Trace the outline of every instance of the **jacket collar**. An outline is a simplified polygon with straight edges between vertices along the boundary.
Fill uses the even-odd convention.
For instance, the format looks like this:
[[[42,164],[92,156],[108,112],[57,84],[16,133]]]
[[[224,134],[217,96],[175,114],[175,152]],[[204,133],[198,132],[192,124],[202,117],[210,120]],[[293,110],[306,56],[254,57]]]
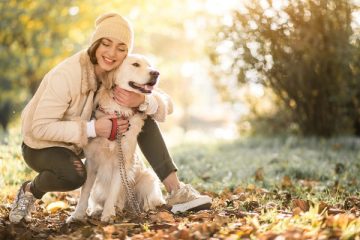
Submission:
[[[94,67],[93,63],[91,62],[86,50],[84,50],[80,55],[81,75],[81,80],[82,84],[81,89],[81,93],[85,94],[89,91],[93,91],[94,92],[96,91],[98,86],[97,81],[95,74]]]

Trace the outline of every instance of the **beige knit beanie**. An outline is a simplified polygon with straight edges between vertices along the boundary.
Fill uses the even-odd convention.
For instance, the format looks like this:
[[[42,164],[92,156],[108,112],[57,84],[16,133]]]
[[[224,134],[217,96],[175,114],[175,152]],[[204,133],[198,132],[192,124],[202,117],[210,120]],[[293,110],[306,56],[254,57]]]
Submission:
[[[128,20],[116,13],[110,12],[112,13],[107,13],[100,16],[96,19],[95,24],[95,30],[91,38],[90,45],[91,45],[96,41],[102,38],[107,37],[112,37],[117,39],[127,45],[129,54],[131,52],[133,45],[134,33],[131,25]]]

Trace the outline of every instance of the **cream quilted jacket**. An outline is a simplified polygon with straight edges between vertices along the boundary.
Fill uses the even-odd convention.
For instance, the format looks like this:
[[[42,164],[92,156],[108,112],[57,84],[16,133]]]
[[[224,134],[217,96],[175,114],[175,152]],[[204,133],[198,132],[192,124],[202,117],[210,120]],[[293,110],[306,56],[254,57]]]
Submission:
[[[82,153],[82,148],[87,144],[88,140],[86,130],[86,122],[90,120],[93,109],[93,98],[98,86],[94,72],[94,66],[90,61],[86,51],[81,51],[62,62],[46,74],[34,96],[26,106],[23,111],[21,116],[22,120],[22,128],[23,140],[25,144],[32,148],[39,149],[49,147],[58,146],[67,148],[78,154]],[[167,114],[172,113],[172,103],[168,95],[160,91],[155,91],[153,93],[157,100],[159,105],[158,111],[152,117],[158,121],[164,121]]]

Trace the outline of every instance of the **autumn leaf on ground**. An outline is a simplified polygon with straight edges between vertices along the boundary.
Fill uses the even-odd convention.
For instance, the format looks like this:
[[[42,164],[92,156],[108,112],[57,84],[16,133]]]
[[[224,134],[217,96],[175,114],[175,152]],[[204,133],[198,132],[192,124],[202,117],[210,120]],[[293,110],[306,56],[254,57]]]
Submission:
[[[161,223],[165,222],[166,223],[171,223],[175,222],[175,220],[172,214],[169,213],[164,211],[163,211],[156,213],[157,214],[151,216],[150,218],[152,222]]]
[[[282,180],[281,185],[283,188],[288,188],[293,186],[291,179],[289,176],[285,175]]]
[[[255,176],[254,174],[255,181],[263,181],[264,179],[264,171],[262,167],[258,168],[255,172]]]
[[[308,202],[308,201],[303,200],[299,199],[293,199],[292,202],[293,208],[299,208],[303,211],[305,212],[309,210],[310,206]]]

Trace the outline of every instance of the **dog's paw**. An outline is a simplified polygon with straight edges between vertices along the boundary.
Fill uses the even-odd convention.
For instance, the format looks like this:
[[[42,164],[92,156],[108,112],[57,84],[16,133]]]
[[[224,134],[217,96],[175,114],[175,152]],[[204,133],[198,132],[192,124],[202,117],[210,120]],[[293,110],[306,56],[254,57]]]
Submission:
[[[114,223],[114,220],[116,216],[114,215],[116,214],[112,215],[108,215],[102,214],[101,219],[102,222],[110,223]]]
[[[104,207],[104,208],[101,215],[101,221],[106,222],[108,222],[112,219],[110,218],[114,218],[116,215],[115,207]]]
[[[85,222],[86,220],[86,215],[79,215],[73,214],[71,215],[66,219],[66,223],[71,224],[69,223],[76,222]]]
[[[86,212],[86,214],[90,217],[100,217],[101,213],[102,213],[102,209],[100,208],[95,208],[91,209],[88,209]]]

